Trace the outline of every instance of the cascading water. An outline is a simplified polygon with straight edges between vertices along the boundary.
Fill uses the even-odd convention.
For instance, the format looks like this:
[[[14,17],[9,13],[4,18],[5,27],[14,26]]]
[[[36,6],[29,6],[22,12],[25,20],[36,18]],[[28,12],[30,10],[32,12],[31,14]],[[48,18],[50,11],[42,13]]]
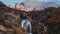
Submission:
[[[23,21],[22,19],[21,26],[21,27],[25,29],[26,33],[27,34],[32,34],[32,26],[30,20],[26,19],[24,19]]]

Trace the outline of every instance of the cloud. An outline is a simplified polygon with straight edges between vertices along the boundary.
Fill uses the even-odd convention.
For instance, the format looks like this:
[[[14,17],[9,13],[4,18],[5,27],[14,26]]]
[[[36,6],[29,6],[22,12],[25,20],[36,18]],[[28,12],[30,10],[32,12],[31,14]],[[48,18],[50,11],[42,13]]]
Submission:
[[[25,2],[26,7],[29,7],[25,9],[27,9],[27,11],[29,11],[34,9],[39,10],[43,10],[43,5],[44,7],[43,3],[37,2]]]
[[[42,10],[47,7],[59,7],[60,6],[60,2],[59,4],[53,1],[49,2],[28,2],[24,3],[27,5],[25,6],[30,6],[30,8],[33,8],[31,10],[35,8],[37,9],[35,10]]]
[[[2,1],[6,4],[13,4],[14,6],[15,3],[19,3],[29,1],[34,2],[38,1],[39,2],[54,2],[58,4],[60,4],[60,0],[0,0],[1,1]]]

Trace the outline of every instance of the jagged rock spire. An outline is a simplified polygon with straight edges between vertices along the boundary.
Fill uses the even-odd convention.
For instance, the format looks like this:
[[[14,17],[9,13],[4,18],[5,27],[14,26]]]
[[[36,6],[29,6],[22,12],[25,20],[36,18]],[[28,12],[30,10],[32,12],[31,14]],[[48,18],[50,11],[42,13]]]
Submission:
[[[23,1],[22,3],[19,4],[25,6],[24,2]]]
[[[18,4],[16,2],[15,7],[16,9]]]

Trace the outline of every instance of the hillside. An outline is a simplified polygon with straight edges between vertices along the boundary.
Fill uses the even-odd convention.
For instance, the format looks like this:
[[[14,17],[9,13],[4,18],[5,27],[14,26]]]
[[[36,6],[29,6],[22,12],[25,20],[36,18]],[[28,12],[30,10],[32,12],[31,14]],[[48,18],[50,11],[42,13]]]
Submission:
[[[14,10],[10,8],[5,5],[0,1],[0,34],[25,34],[25,30],[22,28],[21,27],[18,22],[20,21],[18,19],[20,18],[16,18],[19,16],[15,15],[15,13],[14,13],[10,10]],[[9,15],[10,15],[10,16],[9,17]],[[13,18],[12,19],[12,17],[13,17]]]

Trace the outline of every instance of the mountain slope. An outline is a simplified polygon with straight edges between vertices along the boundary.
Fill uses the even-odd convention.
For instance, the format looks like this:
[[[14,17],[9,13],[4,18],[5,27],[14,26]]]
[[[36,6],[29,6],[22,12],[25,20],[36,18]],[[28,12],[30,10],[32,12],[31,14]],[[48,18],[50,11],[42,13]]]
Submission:
[[[24,29],[20,26],[19,21],[19,16],[17,16],[15,12],[13,10],[17,11],[15,10],[17,9],[14,9],[7,7],[4,3],[0,1],[0,34],[25,34],[26,33]],[[18,17],[18,18],[17,19],[17,17]]]

